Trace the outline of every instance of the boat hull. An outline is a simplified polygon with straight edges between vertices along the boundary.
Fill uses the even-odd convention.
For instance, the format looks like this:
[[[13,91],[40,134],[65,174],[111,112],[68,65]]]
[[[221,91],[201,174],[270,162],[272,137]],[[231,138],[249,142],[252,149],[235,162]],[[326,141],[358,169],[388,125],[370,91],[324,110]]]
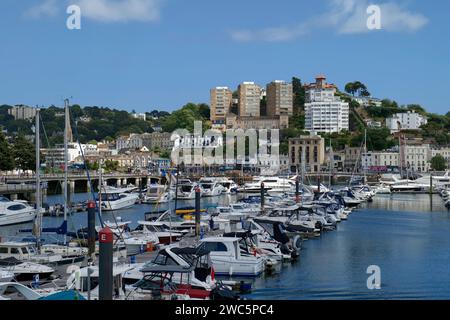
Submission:
[[[3,216],[0,216],[0,226],[4,226],[22,224],[31,222],[35,219],[36,215],[36,211],[31,211],[29,212],[25,212],[14,214],[7,214]]]

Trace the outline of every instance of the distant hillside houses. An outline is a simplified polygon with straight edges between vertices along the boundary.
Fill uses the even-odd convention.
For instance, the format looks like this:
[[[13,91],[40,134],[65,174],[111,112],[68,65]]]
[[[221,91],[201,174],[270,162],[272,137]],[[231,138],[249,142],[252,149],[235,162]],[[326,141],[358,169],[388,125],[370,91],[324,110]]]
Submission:
[[[136,134],[132,134],[118,137],[116,141],[116,148],[119,153],[123,149],[140,149],[144,146],[150,150],[153,150],[157,148],[161,150],[172,150],[174,143],[171,139],[171,133],[159,132],[154,132],[152,133]]]
[[[8,110],[8,114],[9,114],[13,116],[15,120],[32,120],[36,115],[36,109],[34,108],[23,105],[17,105]]]
[[[389,118],[386,119],[386,125],[389,130],[393,133],[398,132],[402,130],[420,130],[420,126],[427,124],[427,118],[419,114],[414,111],[409,111],[405,113],[398,113]]]

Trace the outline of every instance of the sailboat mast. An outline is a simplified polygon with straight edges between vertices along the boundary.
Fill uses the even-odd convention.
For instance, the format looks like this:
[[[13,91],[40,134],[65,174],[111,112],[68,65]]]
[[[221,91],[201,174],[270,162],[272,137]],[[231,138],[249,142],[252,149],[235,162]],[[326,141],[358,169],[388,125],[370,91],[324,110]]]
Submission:
[[[69,123],[69,100],[65,99],[65,119],[64,142],[64,196],[64,222],[66,222],[68,213],[69,201],[68,196],[69,198],[69,192],[68,187],[69,189],[68,180],[68,145]],[[64,244],[66,244],[67,238],[65,233],[64,238]]]
[[[329,189],[331,189],[332,183],[332,172],[334,168],[334,157],[332,147],[331,138],[330,136],[329,148],[330,162],[330,166],[329,171],[330,169],[329,176]]]
[[[42,232],[42,215],[41,211],[42,205],[41,189],[40,170],[40,108],[36,109],[35,140],[36,145],[35,149],[36,155],[36,195],[36,209],[37,215],[36,213],[38,223],[36,236],[38,249],[40,249],[41,236]]]
[[[364,151],[365,159],[367,160],[367,129],[365,129],[364,142]],[[366,164],[363,164],[364,180],[364,184],[367,184],[367,163],[366,161]],[[361,160],[362,162],[362,157]]]

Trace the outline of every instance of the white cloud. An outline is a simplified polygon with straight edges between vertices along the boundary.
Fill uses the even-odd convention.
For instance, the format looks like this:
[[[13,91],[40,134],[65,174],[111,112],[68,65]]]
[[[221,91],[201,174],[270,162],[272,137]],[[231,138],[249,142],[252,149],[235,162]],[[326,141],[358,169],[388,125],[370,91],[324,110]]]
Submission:
[[[25,12],[25,16],[34,18],[38,18],[42,16],[54,16],[57,14],[58,10],[57,4],[57,0],[44,0],[39,4],[30,8]]]
[[[80,6],[83,18],[85,17],[104,22],[125,22],[129,21],[148,22],[158,21],[160,17],[160,9],[162,1],[160,0],[78,0],[74,3]]]
[[[319,29],[331,29],[340,34],[349,34],[366,33],[372,31],[367,28],[367,20],[369,16],[366,11],[369,5],[374,4],[379,5],[381,12],[381,30],[388,31],[402,32],[409,31],[417,31],[423,27],[428,23],[428,19],[420,13],[414,13],[409,11],[402,6],[392,2],[387,2],[378,4],[369,2],[368,0],[329,0],[329,9],[324,13],[302,23],[288,27],[283,27],[265,28],[258,30],[236,30],[231,32],[232,39],[243,42],[256,41],[285,41],[292,40]]]
[[[27,10],[26,15],[34,17],[49,16],[57,15],[58,11],[65,12],[67,6],[73,4],[78,5],[81,9],[81,17],[103,22],[126,22],[130,21],[145,22],[152,22],[160,20],[160,12],[162,3],[167,0],[66,0],[61,4],[62,1],[52,0],[43,0],[40,4]]]

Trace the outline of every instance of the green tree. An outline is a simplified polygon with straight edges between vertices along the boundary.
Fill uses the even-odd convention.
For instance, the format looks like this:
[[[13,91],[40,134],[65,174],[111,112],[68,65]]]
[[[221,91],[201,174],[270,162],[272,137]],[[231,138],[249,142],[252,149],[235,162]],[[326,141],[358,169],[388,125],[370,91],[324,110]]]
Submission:
[[[103,165],[103,168],[108,172],[112,172],[117,171],[119,166],[119,162],[118,161],[106,160]]]
[[[203,130],[208,129],[208,119],[204,117],[206,116],[205,107],[192,103],[188,103],[179,110],[175,111],[169,116],[163,120],[162,125],[163,131],[168,132],[172,132],[178,129],[186,129],[192,133],[194,129],[194,121],[203,121]]]
[[[431,159],[431,169],[438,171],[443,171],[447,169],[447,164],[445,158],[441,155],[439,154],[437,155]]]
[[[0,170],[6,171],[15,169],[14,168],[14,159],[11,148],[1,130],[0,131]]]
[[[353,82],[351,82],[346,84],[344,89],[346,93],[353,95],[351,96],[355,96],[355,94],[357,91],[357,90]]]
[[[294,77],[292,78],[293,96],[293,101],[294,113],[297,114],[304,110],[305,98],[305,90],[300,79],[301,78]]]
[[[26,139],[24,135],[18,134],[14,139],[12,149],[15,163],[17,168],[24,170],[35,170],[36,165],[35,152],[35,145]]]

